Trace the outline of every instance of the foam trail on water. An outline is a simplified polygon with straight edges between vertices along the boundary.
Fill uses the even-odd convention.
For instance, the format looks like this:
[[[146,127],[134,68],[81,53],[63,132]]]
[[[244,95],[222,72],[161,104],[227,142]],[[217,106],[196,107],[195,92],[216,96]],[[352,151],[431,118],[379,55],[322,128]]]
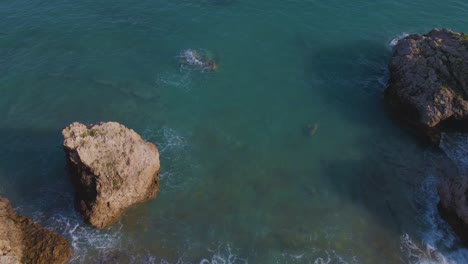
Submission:
[[[91,250],[103,251],[111,249],[116,249],[120,244],[122,237],[120,230],[121,226],[117,228],[114,227],[110,230],[102,231],[86,226],[76,219],[59,215],[57,215],[49,219],[47,227],[63,235],[68,238],[73,249],[73,256],[70,263],[80,263],[85,262],[88,257],[88,251]]]
[[[454,235],[451,232],[450,228],[440,217],[437,209],[437,205],[439,201],[439,197],[437,191],[437,178],[431,172],[423,182],[416,194],[416,202],[421,206],[422,222],[429,230],[425,232],[422,235],[423,242],[433,247],[438,244],[448,248],[453,246],[455,239]]]
[[[161,162],[165,162],[164,170],[161,171],[160,178],[165,187],[160,189],[160,192],[164,192],[171,189],[181,189],[190,184],[190,180],[186,177],[178,177],[183,174],[179,165],[179,164],[183,163],[182,167],[186,167],[189,164],[195,164],[191,161],[191,157],[188,152],[190,145],[185,135],[174,129],[166,126],[156,130],[149,128],[145,129],[142,134],[142,137],[146,140],[156,143],[162,160]],[[192,165],[192,169],[196,170],[196,165]]]
[[[286,253],[282,253],[281,256],[276,258],[276,263],[280,264],[281,263],[304,263],[325,264],[330,264],[334,263],[341,264],[355,264],[359,263],[356,257],[345,257],[338,254],[335,250],[311,249],[306,253],[296,254]]]
[[[449,264],[468,263],[468,251],[464,249],[456,249],[458,241],[456,237],[451,230],[450,226],[441,218],[437,209],[437,205],[439,201],[439,197],[437,191],[438,178],[433,173],[429,173],[429,175],[423,182],[416,194],[416,202],[420,205],[421,220],[426,229],[421,234],[422,243],[418,244],[408,234],[404,234],[401,238],[401,248],[403,253],[406,253],[407,259],[407,263],[414,264],[430,264],[434,263]]]
[[[239,257],[235,254],[234,254],[229,243],[225,246],[224,247],[221,243],[216,249],[209,249],[207,250],[213,254],[210,258],[205,258],[200,261],[200,264],[237,264],[242,263],[247,264],[249,260],[242,258]]]
[[[156,257],[149,254],[144,254],[146,255],[142,255],[132,256],[131,259],[131,263],[154,264],[156,263]],[[164,262],[162,261],[159,263],[163,264]]]
[[[105,251],[118,248],[122,240],[121,226],[118,222],[110,228],[105,230],[98,230],[87,225],[81,220],[81,216],[75,211],[73,203],[74,198],[72,192],[63,193],[69,187],[65,179],[55,185],[49,186],[43,186],[35,190],[38,198],[32,203],[17,208],[18,212],[31,212],[31,219],[42,226],[63,236],[68,240],[73,251],[73,255],[69,263],[89,263],[94,259],[90,255],[98,255]]]
[[[425,228],[421,234],[421,243],[417,242],[406,233],[401,238],[401,250],[407,256],[406,263],[415,264],[430,264],[434,263],[449,264],[468,263],[468,250],[460,248],[458,239],[453,233],[450,226],[441,218],[437,209],[437,205],[439,202],[439,196],[437,192],[438,177],[433,168],[428,168],[427,175],[416,193],[416,202],[419,206],[420,220]],[[468,172],[468,160],[466,159],[468,152],[468,137],[458,134],[443,134],[440,146],[445,153],[455,164],[460,172],[464,173]],[[437,159],[433,162],[437,163]]]
[[[454,162],[458,169],[460,174],[464,176],[468,176],[468,136],[458,133],[448,134],[444,133],[441,140],[440,147],[450,159]],[[455,261],[455,263],[468,263],[468,249],[464,248],[456,247],[459,249],[453,251],[449,254],[449,258]],[[447,228],[451,230],[448,224],[444,222]],[[456,240],[456,239],[453,234],[453,244]],[[450,235],[452,233],[450,230]]]
[[[163,142],[161,142],[161,151],[163,154],[166,150],[171,152],[178,151],[185,149],[188,145],[188,143],[186,139],[180,133],[173,129],[165,127],[163,127],[158,133],[162,134]]]
[[[403,253],[406,255],[407,259],[404,263],[413,264],[456,264],[456,262],[447,260],[436,248],[428,244],[422,245],[418,245],[412,240],[408,234],[404,234],[401,238],[401,242],[400,247]]]
[[[163,127],[157,130],[147,129],[143,130],[142,136],[145,140],[152,141],[156,142],[158,149],[161,154],[169,154],[164,156],[168,156],[171,160],[175,159],[179,159],[181,156],[181,151],[185,150],[189,146],[188,142],[184,136],[179,132],[174,129],[167,127]],[[180,154],[174,156],[173,154]]]

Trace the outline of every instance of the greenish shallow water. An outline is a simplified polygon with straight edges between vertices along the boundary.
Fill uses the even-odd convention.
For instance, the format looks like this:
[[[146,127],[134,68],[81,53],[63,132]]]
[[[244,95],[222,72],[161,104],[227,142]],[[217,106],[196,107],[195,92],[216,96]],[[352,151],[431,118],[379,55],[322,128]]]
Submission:
[[[426,252],[429,245],[443,252],[446,262],[464,263],[468,257],[434,209],[437,202],[432,166],[441,156],[440,152],[424,148],[392,122],[385,111],[382,100],[391,41],[405,33],[424,33],[435,27],[446,27],[467,32],[468,3],[461,1],[349,1],[265,0],[257,1],[161,0],[147,1],[4,1],[0,4],[0,191],[24,214],[67,237],[74,247],[74,263],[437,263]],[[88,123],[109,120],[121,122],[157,145],[161,153],[161,185],[157,199],[130,209],[115,226],[103,232],[85,226],[72,208],[73,190],[64,171],[65,160],[61,145],[61,129],[74,120]],[[209,50],[219,63],[219,71],[212,73],[179,70],[177,54],[188,48]],[[303,128],[311,124],[319,125],[314,136],[307,136]]]

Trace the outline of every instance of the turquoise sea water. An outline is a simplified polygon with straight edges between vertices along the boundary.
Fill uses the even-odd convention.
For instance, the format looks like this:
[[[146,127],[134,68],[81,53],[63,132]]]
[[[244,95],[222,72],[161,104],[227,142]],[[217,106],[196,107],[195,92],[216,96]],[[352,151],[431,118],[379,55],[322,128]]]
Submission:
[[[468,32],[468,2],[460,0],[390,1],[234,0],[70,1],[2,0],[0,6],[0,193],[9,198],[20,212],[67,237],[75,250],[72,263],[424,263],[467,263],[468,255],[437,215],[434,165],[445,153],[422,146],[390,119],[384,108],[382,96],[387,76],[386,66],[391,54],[391,42],[407,33],[424,33],[437,26]],[[128,210],[117,224],[105,231],[98,231],[84,225],[72,206],[73,190],[64,169],[65,159],[61,144],[61,128],[74,121],[89,123],[100,121],[118,121],[140,133],[145,139],[156,143],[161,153],[161,183],[158,198]],[[218,61],[219,71],[208,73],[179,69],[177,56],[185,49],[204,49]],[[465,166],[459,152],[451,153],[447,146],[446,153],[461,166]],[[303,128],[316,125],[317,129],[312,137]],[[466,139],[458,137],[444,144]]]

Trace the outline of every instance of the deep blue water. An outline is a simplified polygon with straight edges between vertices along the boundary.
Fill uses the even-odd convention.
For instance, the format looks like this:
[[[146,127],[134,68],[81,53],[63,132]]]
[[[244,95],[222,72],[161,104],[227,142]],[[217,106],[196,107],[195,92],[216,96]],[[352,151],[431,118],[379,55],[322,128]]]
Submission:
[[[382,96],[387,76],[386,66],[391,54],[391,42],[407,33],[424,33],[437,26],[468,32],[468,2],[452,0],[387,1],[235,0],[71,1],[1,0],[0,5],[0,181],[0,193],[8,197],[19,211],[67,237],[74,247],[73,263],[439,263],[428,252],[433,248],[442,253],[445,263],[465,263],[468,255],[437,214],[434,165],[446,154],[423,146],[391,120],[384,107]],[[74,121],[89,123],[100,121],[118,121],[140,133],[145,139],[155,143],[161,152],[161,185],[157,199],[130,209],[117,224],[105,231],[98,231],[84,225],[72,206],[73,190],[64,169],[65,159],[61,144],[61,128]],[[186,49],[204,50],[217,61],[219,69],[215,73],[180,69],[177,56]],[[444,148],[450,158],[464,166],[459,154]],[[304,130],[315,127],[313,135]]]

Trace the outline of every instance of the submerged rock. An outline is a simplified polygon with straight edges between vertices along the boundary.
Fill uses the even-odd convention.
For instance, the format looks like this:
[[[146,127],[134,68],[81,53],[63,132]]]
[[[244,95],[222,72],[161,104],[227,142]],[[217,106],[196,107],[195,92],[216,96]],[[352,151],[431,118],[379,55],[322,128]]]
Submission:
[[[319,129],[319,124],[317,123],[311,123],[309,124],[308,124],[303,127],[303,131],[304,135],[309,136],[307,137],[312,137],[316,134],[318,129]]]
[[[158,189],[158,176],[160,167],[158,150],[154,144],[145,141],[134,131],[116,122],[111,122],[87,125],[75,122],[63,129],[62,133],[64,138],[64,148],[68,158],[69,169],[72,181],[76,189],[75,202],[77,210],[81,213],[87,223],[99,229],[106,228],[117,220],[126,208],[149,199],[155,197]]]
[[[61,236],[34,223],[29,219],[19,215],[14,212],[8,200],[0,196],[0,263],[5,264],[30,263],[45,264],[54,263],[65,263],[71,257],[72,253],[67,240]]]
[[[385,92],[385,100],[393,112],[397,114],[398,118],[434,144],[438,145],[440,141],[440,133],[451,128],[459,130],[466,129],[468,125],[468,35],[461,33],[456,33],[447,29],[435,29],[425,35],[416,34],[408,36],[398,42],[394,47],[390,65],[390,78],[388,86]]]
[[[180,64],[180,69],[191,70],[195,70],[203,72],[212,72],[217,70],[217,64],[213,58],[212,54],[209,52],[204,50],[200,50],[186,49],[178,56]]]

